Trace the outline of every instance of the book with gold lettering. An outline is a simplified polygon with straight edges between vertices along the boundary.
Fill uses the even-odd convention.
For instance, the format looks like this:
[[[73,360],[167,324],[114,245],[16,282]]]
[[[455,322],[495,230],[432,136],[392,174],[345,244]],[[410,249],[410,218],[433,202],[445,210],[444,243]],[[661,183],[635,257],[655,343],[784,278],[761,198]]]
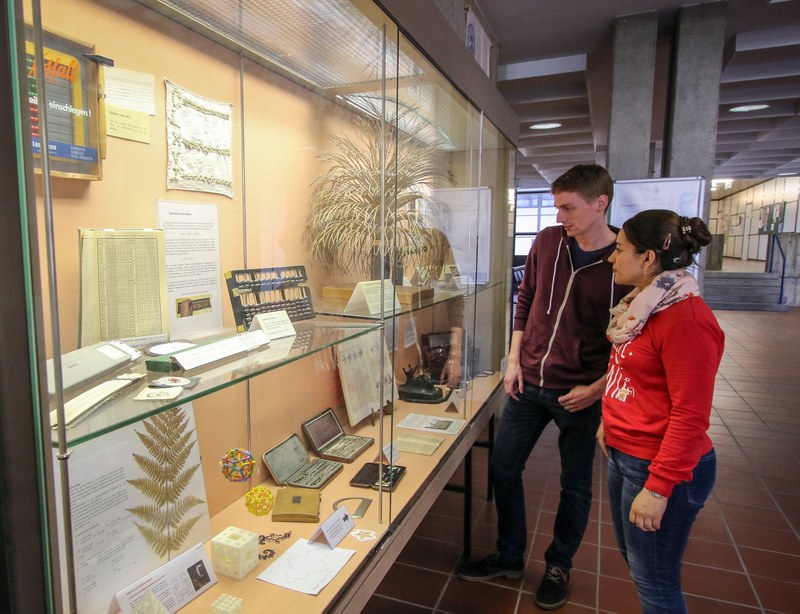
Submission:
[[[292,487],[288,487],[277,490],[274,506],[272,512],[272,520],[278,522],[318,522],[320,514],[321,491],[319,489]]]

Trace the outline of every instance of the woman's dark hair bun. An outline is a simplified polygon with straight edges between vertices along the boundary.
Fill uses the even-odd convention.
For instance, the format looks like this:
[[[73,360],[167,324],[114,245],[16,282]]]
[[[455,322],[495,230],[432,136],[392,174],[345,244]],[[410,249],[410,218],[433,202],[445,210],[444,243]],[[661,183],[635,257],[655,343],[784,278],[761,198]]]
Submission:
[[[708,245],[711,241],[711,234],[707,226],[703,220],[698,217],[687,218],[681,217],[681,222],[686,221],[690,229],[688,233],[683,234],[684,242],[691,253],[695,254],[700,252],[701,247]]]
[[[711,234],[705,222],[698,217],[681,216],[673,211],[654,209],[642,211],[625,222],[622,227],[628,238],[640,253],[649,250],[654,251],[663,270],[672,270],[686,267],[693,263],[693,256],[701,251],[702,247],[711,243]]]

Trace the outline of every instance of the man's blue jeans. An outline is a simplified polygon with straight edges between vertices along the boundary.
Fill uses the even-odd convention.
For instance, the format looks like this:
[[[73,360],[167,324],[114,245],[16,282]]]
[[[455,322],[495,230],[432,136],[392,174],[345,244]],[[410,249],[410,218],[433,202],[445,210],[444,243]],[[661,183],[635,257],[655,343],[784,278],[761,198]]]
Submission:
[[[526,382],[518,401],[509,398],[503,413],[490,464],[498,517],[498,535],[497,548],[502,560],[512,563],[524,560],[527,536],[524,494],[522,475],[526,462],[545,427],[552,419],[560,430],[558,442],[561,464],[561,495],[553,532],[553,540],[545,554],[546,565],[571,569],[573,557],[579,547],[588,522],[592,498],[592,468],[596,445],[595,436],[599,421],[600,401],[581,411],[570,414],[556,400],[569,391],[541,388]]]
[[[714,449],[702,456],[694,470],[692,481],[678,484],[673,491],[662,519],[660,529],[652,532],[643,531],[629,521],[629,514],[633,500],[641,491],[649,475],[650,461],[636,458],[609,447],[608,482],[611,514],[619,547],[628,564],[639,594],[641,607],[644,614],[679,614],[688,612],[682,591],[680,570],[682,558],[687,545],[692,524],[711,492],[716,477],[716,459]]]

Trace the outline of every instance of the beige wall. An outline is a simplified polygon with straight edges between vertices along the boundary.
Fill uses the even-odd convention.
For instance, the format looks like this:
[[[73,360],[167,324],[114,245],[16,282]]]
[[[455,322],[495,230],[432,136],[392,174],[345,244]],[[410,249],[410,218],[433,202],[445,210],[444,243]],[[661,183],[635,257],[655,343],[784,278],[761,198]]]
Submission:
[[[62,352],[76,348],[78,338],[79,281],[77,227],[125,228],[152,227],[156,225],[156,204],[159,199],[214,205],[218,208],[221,271],[248,267],[292,265],[305,262],[304,246],[301,241],[308,199],[316,170],[315,155],[326,146],[330,130],[347,130],[349,117],[342,109],[254,63],[246,61],[242,85],[239,56],[166,19],[155,19],[151,11],[133,2],[108,1],[102,4],[85,0],[45,0],[42,12],[44,26],[96,46],[96,52],[113,59],[116,67],[155,75],[155,116],[151,118],[152,143],[148,144],[108,137],[102,181],[53,178],[52,187]],[[233,198],[207,193],[166,189],[165,79],[207,98],[233,104]],[[224,300],[224,326],[234,325],[229,302]],[[242,159],[247,160],[242,184]],[[247,216],[246,234],[243,222],[245,211]],[[244,114],[240,103],[244,91]],[[228,295],[223,283],[223,298]],[[242,144],[242,126],[246,135]]]

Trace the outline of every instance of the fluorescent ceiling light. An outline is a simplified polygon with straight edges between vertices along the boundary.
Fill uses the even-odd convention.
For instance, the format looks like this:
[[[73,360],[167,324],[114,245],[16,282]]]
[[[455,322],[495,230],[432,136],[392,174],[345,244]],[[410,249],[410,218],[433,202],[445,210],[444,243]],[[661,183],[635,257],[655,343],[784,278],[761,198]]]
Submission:
[[[731,112],[739,113],[756,111],[765,109],[770,107],[768,104],[753,104],[749,105],[742,105],[734,107],[728,110]]]
[[[733,181],[732,179],[713,179],[711,183],[712,183],[712,192],[719,186],[721,186],[725,189],[729,189],[732,187]]]
[[[781,172],[783,173],[778,173],[777,176],[792,176],[798,174],[795,172]]]
[[[562,126],[562,124],[557,122],[541,122],[543,123],[538,123],[530,125],[528,129],[537,130],[546,130],[558,128]]]

